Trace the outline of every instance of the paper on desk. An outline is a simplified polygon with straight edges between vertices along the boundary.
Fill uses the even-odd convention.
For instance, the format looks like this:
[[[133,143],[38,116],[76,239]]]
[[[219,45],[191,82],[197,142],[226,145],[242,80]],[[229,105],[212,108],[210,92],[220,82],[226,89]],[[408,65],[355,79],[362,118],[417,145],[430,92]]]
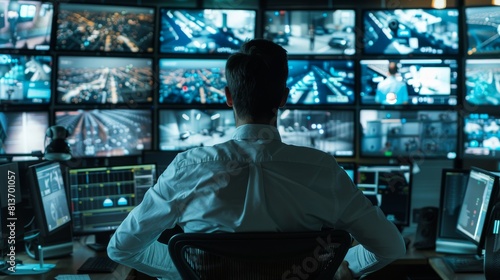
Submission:
[[[62,274],[55,277],[56,280],[91,280],[91,279],[88,274]]]

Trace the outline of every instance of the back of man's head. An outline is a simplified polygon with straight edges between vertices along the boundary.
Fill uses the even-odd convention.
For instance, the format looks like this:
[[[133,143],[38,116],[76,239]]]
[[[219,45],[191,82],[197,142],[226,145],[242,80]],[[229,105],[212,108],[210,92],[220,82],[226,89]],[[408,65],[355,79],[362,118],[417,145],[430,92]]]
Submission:
[[[227,85],[231,93],[233,101],[233,105],[239,117],[252,120],[263,119],[269,119],[274,117],[279,106],[286,88],[286,82],[288,75],[288,66],[287,53],[285,49],[269,40],[261,39],[255,39],[246,42],[239,51],[228,58],[226,65],[226,73]]]
[[[398,72],[398,66],[396,62],[393,61],[389,63],[388,72],[392,75],[396,75]]]

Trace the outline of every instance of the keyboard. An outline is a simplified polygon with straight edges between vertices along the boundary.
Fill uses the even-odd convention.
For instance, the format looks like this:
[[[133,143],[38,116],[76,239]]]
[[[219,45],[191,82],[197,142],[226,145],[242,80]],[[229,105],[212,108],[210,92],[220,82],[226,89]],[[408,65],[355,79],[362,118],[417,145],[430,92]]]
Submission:
[[[114,271],[118,265],[119,264],[115,262],[108,257],[106,256],[100,256],[96,257],[91,257],[86,260],[80,267],[77,271],[81,274],[100,273],[110,273]]]
[[[443,257],[444,262],[455,272],[483,272],[484,268],[484,259],[479,257],[475,255],[449,255]]]

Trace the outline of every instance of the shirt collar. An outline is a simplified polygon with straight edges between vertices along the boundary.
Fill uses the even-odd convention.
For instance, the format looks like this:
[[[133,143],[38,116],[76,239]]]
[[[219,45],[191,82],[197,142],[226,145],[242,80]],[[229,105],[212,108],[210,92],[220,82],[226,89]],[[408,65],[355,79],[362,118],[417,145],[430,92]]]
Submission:
[[[274,140],[281,141],[281,138],[277,128],[271,125],[253,124],[244,124],[246,125],[241,125],[234,131],[232,139],[237,140]]]

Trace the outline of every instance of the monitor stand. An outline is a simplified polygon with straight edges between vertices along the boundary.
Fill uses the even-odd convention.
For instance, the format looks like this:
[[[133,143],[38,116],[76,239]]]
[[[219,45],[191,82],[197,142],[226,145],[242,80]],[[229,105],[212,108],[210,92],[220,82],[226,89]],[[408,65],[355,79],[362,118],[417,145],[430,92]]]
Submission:
[[[106,232],[102,233],[96,233],[95,236],[95,242],[86,244],[88,247],[97,252],[103,252],[107,250],[107,247],[112,233]]]
[[[43,254],[44,248],[40,245],[38,245],[39,264],[25,264],[19,263],[15,261],[6,261],[7,267],[1,270],[0,274],[13,275],[29,275],[42,274],[47,272],[54,268],[55,268],[56,264],[45,264]]]

